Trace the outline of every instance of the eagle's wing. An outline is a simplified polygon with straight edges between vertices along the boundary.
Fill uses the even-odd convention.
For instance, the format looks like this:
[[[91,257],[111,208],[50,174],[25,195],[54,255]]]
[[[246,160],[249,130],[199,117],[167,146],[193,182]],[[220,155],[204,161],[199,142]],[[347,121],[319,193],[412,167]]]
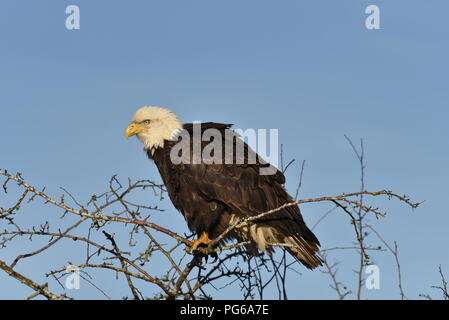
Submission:
[[[285,179],[284,175],[277,169],[273,175],[261,175],[259,169],[270,166],[256,155],[256,163],[247,164],[247,158],[253,151],[245,142],[244,146],[245,150],[243,155],[245,159],[244,164],[194,164],[182,166],[182,172],[178,177],[191,186],[200,195],[211,202],[215,202],[242,217],[254,216],[294,201],[283,186]],[[258,235],[255,230],[255,238],[262,237],[262,246],[258,241],[259,248],[264,250],[266,242],[272,242],[286,244],[289,252],[309,268],[316,267],[322,263],[316,255],[319,245],[319,241],[306,225],[301,214],[298,206],[294,205],[285,208],[256,221],[256,225],[261,226],[260,230],[263,234]],[[234,136],[223,134],[223,142],[228,143],[229,136],[233,139],[240,139]],[[225,156],[224,143],[223,145],[223,162]],[[220,127],[222,131],[229,129]],[[201,215],[216,213],[208,212]]]

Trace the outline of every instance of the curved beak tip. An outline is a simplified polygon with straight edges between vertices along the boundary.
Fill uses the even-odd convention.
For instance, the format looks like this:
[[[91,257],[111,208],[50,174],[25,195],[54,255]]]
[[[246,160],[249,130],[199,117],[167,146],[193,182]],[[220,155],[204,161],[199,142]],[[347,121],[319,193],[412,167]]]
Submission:
[[[133,123],[131,124],[126,128],[125,133],[125,138],[128,139],[135,134],[136,134],[135,128],[136,128],[135,124]]]

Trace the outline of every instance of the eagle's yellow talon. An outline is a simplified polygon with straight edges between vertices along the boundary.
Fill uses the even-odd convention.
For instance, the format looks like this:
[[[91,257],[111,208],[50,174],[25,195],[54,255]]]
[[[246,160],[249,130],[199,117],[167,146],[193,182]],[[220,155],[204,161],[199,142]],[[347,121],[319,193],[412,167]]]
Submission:
[[[189,252],[192,250],[197,250],[200,245],[203,244],[207,246],[212,240],[211,239],[210,240],[207,232],[203,232],[201,235],[198,239],[193,241],[193,243],[192,247],[186,247],[185,251]]]

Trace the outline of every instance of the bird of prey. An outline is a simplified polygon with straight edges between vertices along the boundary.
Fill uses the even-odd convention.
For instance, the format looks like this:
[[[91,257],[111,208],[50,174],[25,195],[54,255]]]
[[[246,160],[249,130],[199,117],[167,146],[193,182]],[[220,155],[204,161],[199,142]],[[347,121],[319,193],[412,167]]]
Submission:
[[[145,153],[156,165],[173,204],[183,215],[190,230],[198,235],[191,249],[196,250],[199,246],[208,244],[230,226],[241,219],[252,217],[292,202],[292,198],[284,188],[285,178],[282,172],[276,169],[270,174],[261,174],[261,169],[271,166],[256,153],[229,127],[233,125],[211,122],[201,123],[198,130],[199,138],[195,138],[196,123],[182,123],[173,112],[165,108],[153,106],[146,106],[137,110],[125,132],[126,138],[136,135],[143,145]],[[219,244],[233,239],[248,243],[247,248],[252,255],[259,255],[259,250],[271,255],[273,251],[273,244],[282,246],[307,268],[312,269],[322,264],[318,254],[320,244],[317,238],[306,225],[298,207],[294,205],[246,223],[229,231]],[[212,142],[222,142],[217,150],[208,150],[214,161],[200,157]],[[210,135],[214,138],[204,139],[203,135],[212,129],[215,134]],[[243,153],[238,155],[237,146],[243,146]]]

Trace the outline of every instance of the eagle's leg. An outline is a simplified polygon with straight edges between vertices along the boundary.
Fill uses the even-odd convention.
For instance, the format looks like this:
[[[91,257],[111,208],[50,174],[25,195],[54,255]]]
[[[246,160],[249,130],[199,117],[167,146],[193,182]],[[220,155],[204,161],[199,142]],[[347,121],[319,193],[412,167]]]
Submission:
[[[199,238],[198,239],[193,241],[193,243],[192,247],[188,247],[187,246],[186,251],[194,250],[197,250],[199,246],[204,245],[206,246],[213,240],[209,239],[209,236],[207,232],[203,232]]]

